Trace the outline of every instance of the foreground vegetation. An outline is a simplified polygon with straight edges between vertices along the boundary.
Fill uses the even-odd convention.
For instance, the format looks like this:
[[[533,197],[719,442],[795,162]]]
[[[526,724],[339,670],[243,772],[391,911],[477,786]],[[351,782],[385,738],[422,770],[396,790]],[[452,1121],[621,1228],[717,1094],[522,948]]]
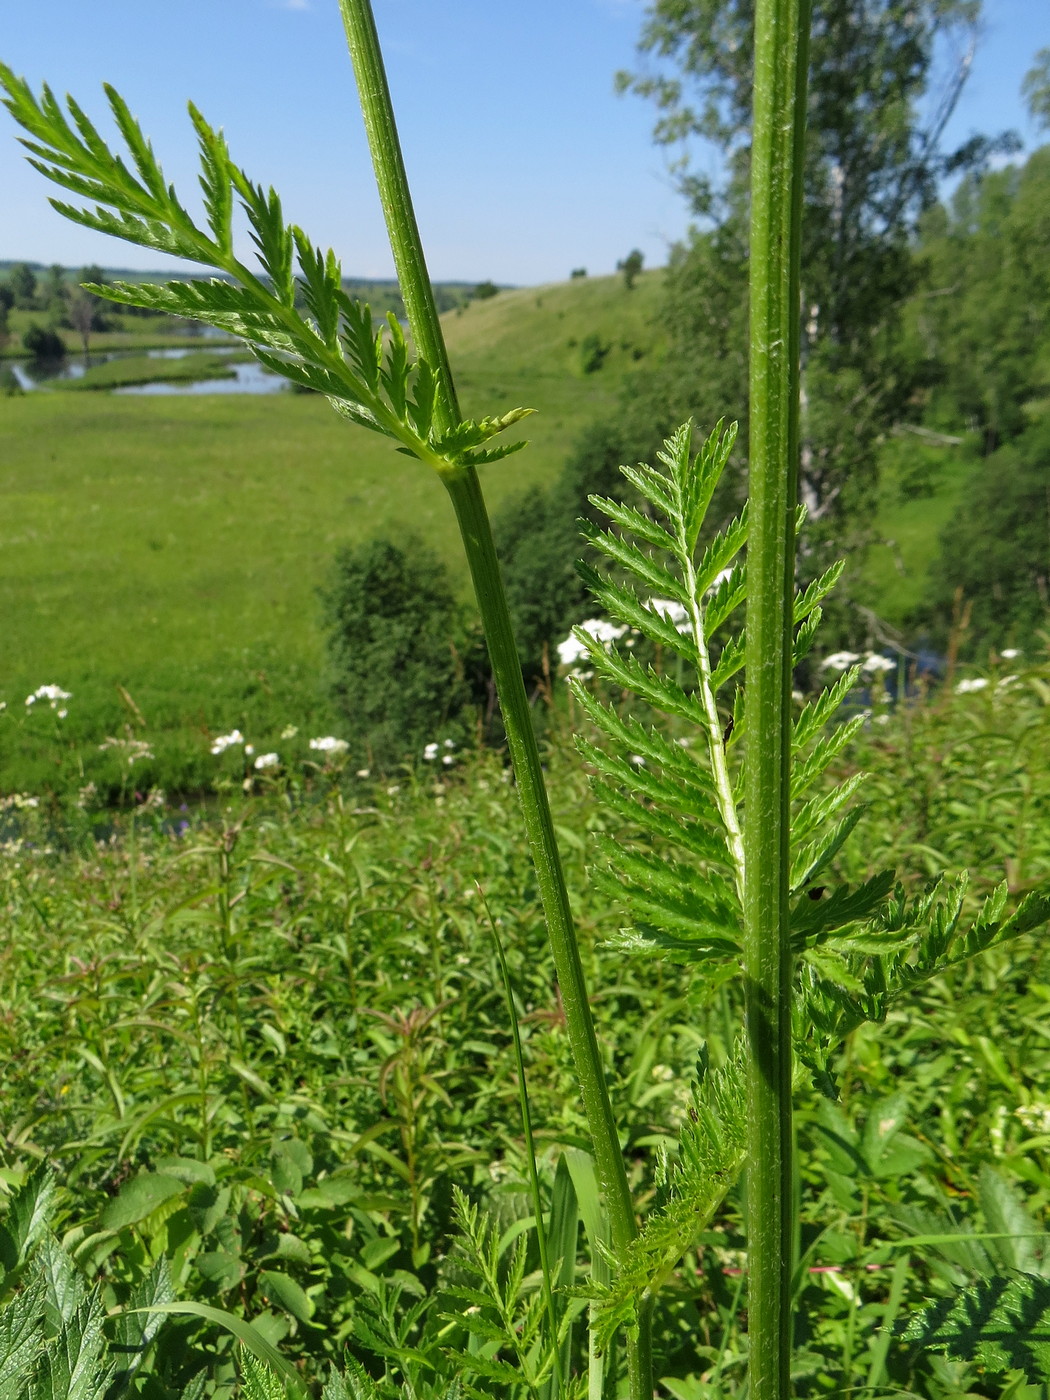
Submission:
[[[454,1187],[499,1221],[505,1262],[516,1238],[527,1242],[525,1273],[509,1312],[524,1319],[539,1287],[512,1049],[489,922],[494,918],[511,965],[547,1203],[571,1161],[580,1197],[579,1266],[563,1277],[584,1284],[589,1254],[585,1143],[568,1045],[507,769],[491,753],[417,767],[394,782],[347,787],[335,761],[256,780],[246,799],[234,774],[205,813],[142,804],[98,845],[84,817],[62,818],[25,799],[6,802],[0,1031],[4,1061],[3,1180],[10,1191],[42,1160],[58,1173],[56,1227],[85,1279],[100,1278],[106,1304],[119,1302],[165,1258],[173,1294],[245,1317],[312,1381],[327,1360],[357,1356],[375,1376],[409,1377],[416,1395],[439,1394],[457,1369],[484,1387],[486,1342],[472,1373],[460,1293],[470,1282],[470,1243],[455,1220]],[[948,1334],[917,1350],[902,1333],[917,1308],[997,1272],[1050,1270],[1040,1224],[1049,1196],[1050,967],[1040,935],[933,982],[884,1026],[855,1031],[834,1067],[843,1088],[836,1102],[800,1085],[801,1267],[795,1385],[804,1396],[891,1385],[934,1397],[1028,1395],[1034,1354],[1009,1334],[980,1352]],[[864,848],[828,874],[832,885],[886,863],[904,872],[971,867],[970,908],[1006,874],[1015,898],[1050,873],[1050,667],[1034,656],[992,669],[983,688],[946,689],[898,709],[877,708],[833,776],[873,769]],[[561,725],[545,756],[587,967],[603,990],[593,1004],[635,1188],[643,1202],[661,1199],[660,1151],[672,1147],[690,1103],[684,1086],[701,1045],[716,1066],[728,1055],[738,1009],[736,988],[607,949],[625,914],[585,876],[595,835],[634,846],[638,829],[595,806]],[[736,1390],[747,1355],[741,1200],[735,1191],[663,1291],[654,1326],[658,1379],[680,1400],[704,1400]],[[149,1393],[174,1394],[199,1370],[221,1394],[234,1377],[233,1339],[215,1322],[184,1314],[163,1322]],[[587,1368],[576,1337],[571,1368]]]

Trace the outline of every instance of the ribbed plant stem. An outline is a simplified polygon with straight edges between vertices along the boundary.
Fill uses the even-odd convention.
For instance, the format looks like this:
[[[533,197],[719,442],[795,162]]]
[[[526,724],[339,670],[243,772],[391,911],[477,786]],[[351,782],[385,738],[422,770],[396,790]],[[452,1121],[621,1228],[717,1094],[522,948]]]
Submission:
[[[482,620],[566,1018],[566,1023],[614,1249],[622,1252],[637,1233],[636,1221],[592,1016],[532,720],[487,511],[475,469],[461,466],[441,474],[456,513]],[[455,425],[460,417],[449,362],[413,209],[370,0],[340,0],[375,170],[397,272],[416,350],[433,367],[439,384],[438,423],[443,429]],[[632,1400],[651,1400],[652,1382],[648,1319],[644,1316],[637,1336],[627,1342]]]
[[[747,1173],[749,1389],[752,1400],[786,1400],[790,1389],[792,1251],[792,977],[788,893],[789,864],[792,623],[798,466],[800,235],[808,40],[808,0],[759,0],[756,6],[754,112],[751,166],[750,301],[750,516],[746,645],[745,866],[744,937],[748,1055],[748,1169]]]

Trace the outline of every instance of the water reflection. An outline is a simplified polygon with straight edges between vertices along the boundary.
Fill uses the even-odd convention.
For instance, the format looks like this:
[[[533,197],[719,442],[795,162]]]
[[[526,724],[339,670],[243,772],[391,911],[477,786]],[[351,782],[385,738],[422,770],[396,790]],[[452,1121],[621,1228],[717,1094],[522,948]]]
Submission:
[[[254,361],[231,365],[233,377],[174,383],[158,382],[97,391],[119,394],[149,395],[162,394],[271,394],[284,389],[285,381],[265,370]],[[82,379],[87,369],[116,360],[142,357],[143,351],[124,349],[77,355],[55,360],[10,360],[6,365],[20,388],[25,391],[44,389],[52,382]],[[156,349],[144,352],[149,359],[177,360],[206,349],[208,355],[232,353],[240,347],[207,345],[198,342],[191,346]]]

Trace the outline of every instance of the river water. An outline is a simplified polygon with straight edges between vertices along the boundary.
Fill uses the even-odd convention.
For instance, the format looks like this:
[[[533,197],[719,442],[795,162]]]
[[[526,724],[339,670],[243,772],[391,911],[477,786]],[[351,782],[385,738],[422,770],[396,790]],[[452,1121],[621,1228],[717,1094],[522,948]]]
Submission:
[[[104,392],[125,395],[270,394],[284,390],[285,380],[266,371],[255,361],[231,365],[235,377],[175,383],[159,382],[118,388]],[[58,361],[17,360],[0,363],[0,374],[6,366],[24,391],[39,390],[56,381],[81,379],[86,370],[110,361],[142,355],[142,351],[122,350],[69,356]],[[205,350],[211,354],[233,352],[237,347],[216,346],[201,342],[192,347],[159,349],[146,352],[149,359],[177,359]]]

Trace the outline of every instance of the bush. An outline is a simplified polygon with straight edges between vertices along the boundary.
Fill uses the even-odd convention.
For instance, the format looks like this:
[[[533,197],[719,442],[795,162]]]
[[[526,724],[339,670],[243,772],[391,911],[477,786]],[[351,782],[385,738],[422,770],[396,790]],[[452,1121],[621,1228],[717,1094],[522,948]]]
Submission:
[[[1003,645],[1028,636],[1047,623],[1050,600],[1050,504],[1046,490],[1050,464],[1050,420],[1043,420],[978,464],[962,502],[942,535],[940,553],[932,571],[932,608],[943,632],[948,630],[960,596],[971,608],[969,643],[978,648]]]
[[[64,342],[56,332],[34,323],[23,335],[23,345],[30,355],[37,359],[62,359],[66,353]]]
[[[458,743],[469,737],[475,718],[474,696],[477,652],[443,563],[421,540],[410,536],[399,546],[381,538],[339,551],[330,584],[322,592],[327,624],[331,689],[336,703],[348,720],[354,757],[385,772],[412,755],[419,755],[426,744],[450,738]]]
[[[580,344],[580,366],[583,373],[588,374],[596,372],[601,369],[605,360],[611,349],[611,345],[604,341],[595,333],[591,333],[584,337]]]

